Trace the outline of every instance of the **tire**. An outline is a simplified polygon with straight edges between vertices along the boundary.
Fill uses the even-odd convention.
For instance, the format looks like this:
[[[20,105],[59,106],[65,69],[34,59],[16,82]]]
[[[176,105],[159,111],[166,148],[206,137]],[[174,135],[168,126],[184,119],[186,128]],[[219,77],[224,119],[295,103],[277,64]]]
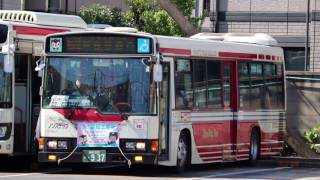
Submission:
[[[258,160],[259,160],[260,156],[260,138],[259,131],[255,129],[255,131],[254,129],[251,135],[250,146],[249,161],[250,165],[256,165]]]
[[[176,173],[180,173],[184,172],[190,163],[190,147],[187,134],[184,132],[182,132],[179,137],[179,139],[177,149],[177,159],[175,171]]]

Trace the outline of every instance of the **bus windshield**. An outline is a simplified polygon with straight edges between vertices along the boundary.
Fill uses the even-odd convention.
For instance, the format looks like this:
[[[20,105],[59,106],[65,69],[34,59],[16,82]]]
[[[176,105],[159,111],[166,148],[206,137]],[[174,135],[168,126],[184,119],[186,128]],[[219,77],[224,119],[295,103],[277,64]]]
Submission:
[[[142,58],[97,58],[63,57],[48,57],[44,81],[43,96],[43,108],[75,108],[96,109],[100,112],[106,114],[126,113],[135,114],[155,114],[154,88],[154,84],[151,79],[150,67],[144,62]]]
[[[8,73],[4,71],[4,54],[0,54],[0,108],[11,108],[12,106],[12,77],[11,73]]]

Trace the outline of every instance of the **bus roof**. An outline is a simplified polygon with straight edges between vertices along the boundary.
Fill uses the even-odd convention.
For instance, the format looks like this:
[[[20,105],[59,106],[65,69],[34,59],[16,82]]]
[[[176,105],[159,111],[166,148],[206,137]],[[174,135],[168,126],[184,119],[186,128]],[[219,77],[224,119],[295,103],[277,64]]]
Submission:
[[[248,59],[264,61],[272,61],[279,62],[284,60],[282,47],[262,44],[252,43],[250,39],[246,39],[244,35],[240,40],[231,40],[225,41],[223,38],[222,40],[215,36],[216,40],[205,38],[185,38],[181,37],[161,36],[155,35],[158,41],[160,46],[160,50],[163,55],[170,56],[201,57],[225,58],[232,59]]]
[[[70,15],[64,15],[58,14],[46,13],[27,11],[17,11],[5,10],[1,10],[0,13],[0,20],[5,21],[17,22],[24,23],[32,24],[36,25],[49,26],[61,27],[76,28],[84,29],[87,28],[87,24],[78,16]]]

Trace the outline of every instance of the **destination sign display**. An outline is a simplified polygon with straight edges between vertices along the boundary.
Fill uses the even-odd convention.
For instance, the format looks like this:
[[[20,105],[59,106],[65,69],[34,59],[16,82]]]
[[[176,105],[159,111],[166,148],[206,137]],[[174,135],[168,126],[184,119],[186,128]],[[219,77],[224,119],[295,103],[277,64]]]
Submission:
[[[151,54],[153,46],[152,45],[152,39],[148,37],[137,36],[123,35],[115,34],[92,33],[88,34],[73,34],[57,36],[51,36],[47,38],[46,48],[46,52],[51,53],[67,53],[100,54]]]

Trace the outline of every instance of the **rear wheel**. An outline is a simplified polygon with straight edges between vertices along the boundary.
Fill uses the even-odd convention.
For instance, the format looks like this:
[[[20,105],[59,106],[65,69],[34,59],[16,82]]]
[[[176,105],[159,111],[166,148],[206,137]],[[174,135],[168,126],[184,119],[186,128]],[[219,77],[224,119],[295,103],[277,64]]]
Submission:
[[[178,143],[177,156],[176,172],[180,173],[184,171],[189,164],[189,157],[190,152],[189,151],[189,147],[190,147],[187,134],[184,132],[183,131],[180,135]]]
[[[249,160],[251,165],[255,165],[257,162],[259,158],[260,154],[260,140],[259,131],[255,129],[252,133],[251,135],[250,148]]]

